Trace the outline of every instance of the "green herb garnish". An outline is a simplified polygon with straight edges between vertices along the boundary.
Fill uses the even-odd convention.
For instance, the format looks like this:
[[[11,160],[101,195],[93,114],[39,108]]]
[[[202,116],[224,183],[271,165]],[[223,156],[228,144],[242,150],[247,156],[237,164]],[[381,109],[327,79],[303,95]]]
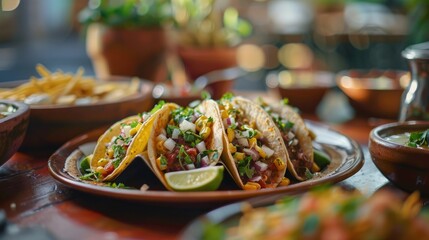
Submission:
[[[252,169],[250,168],[250,164],[252,160],[252,159],[249,155],[242,160],[238,162],[238,168],[240,176],[244,176],[245,175],[249,178],[251,178],[252,177],[254,173],[254,169]]]
[[[210,99],[211,99],[211,94],[207,91],[203,90],[201,93],[201,99],[205,100]]]
[[[159,110],[160,109],[165,105],[165,101],[164,100],[160,100],[152,109],[150,112],[150,114],[152,114]]]
[[[427,130],[419,132],[414,132],[410,133],[409,140],[408,139],[407,145],[411,147],[428,147],[429,145],[429,129],[427,129]]]
[[[126,185],[122,183],[109,182],[105,184],[107,185],[105,186],[112,188],[117,188],[128,189],[132,187],[127,187]]]
[[[286,105],[290,104],[289,103],[289,99],[288,98],[284,98],[281,100],[281,104]]]

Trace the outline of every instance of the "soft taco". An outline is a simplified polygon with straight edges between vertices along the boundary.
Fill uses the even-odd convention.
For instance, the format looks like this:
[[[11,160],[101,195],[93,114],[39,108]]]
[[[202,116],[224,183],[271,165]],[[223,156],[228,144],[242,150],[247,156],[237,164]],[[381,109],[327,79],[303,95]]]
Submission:
[[[149,112],[144,113],[128,117],[121,120],[112,125],[104,134],[100,136],[98,140],[92,156],[90,159],[90,166],[93,173],[94,171],[97,180],[104,181],[112,181],[132,162],[136,155],[141,153],[147,148],[147,140],[150,133],[149,129],[152,128],[155,116],[163,109],[167,108],[168,104],[160,102]]]
[[[306,180],[312,177],[312,172],[316,171],[316,167],[314,165],[314,157],[312,141],[314,136],[312,132],[307,127],[304,121],[298,113],[295,108],[289,105],[283,100],[278,103],[271,103],[269,104],[258,98],[258,102],[263,109],[269,114],[280,131],[282,139],[286,147],[288,154],[288,170],[297,180],[302,181]]]
[[[288,185],[288,180],[284,176],[287,166],[287,160],[288,156],[279,131],[270,117],[262,108],[255,103],[249,100],[244,98],[225,95],[218,102],[223,124],[224,140],[225,151],[222,156],[223,160],[235,181],[242,189],[249,190],[264,188],[274,188],[280,185]]]
[[[215,101],[211,100],[204,100],[195,107],[180,107],[176,105],[170,105],[169,109],[160,112],[155,118],[153,129],[149,138],[148,147],[148,154],[153,171],[168,190],[173,190],[166,181],[165,174],[169,172],[180,171],[184,171],[216,165],[219,161],[223,149],[222,134],[222,127],[219,112]]]

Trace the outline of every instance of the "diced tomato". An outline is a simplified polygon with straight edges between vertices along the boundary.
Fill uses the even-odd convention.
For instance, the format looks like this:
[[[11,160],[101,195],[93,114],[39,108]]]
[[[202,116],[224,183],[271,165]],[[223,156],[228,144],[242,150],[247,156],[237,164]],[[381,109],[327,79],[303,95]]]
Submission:
[[[197,154],[198,153],[196,148],[190,148],[186,150],[186,153],[191,156],[196,156]]]
[[[105,172],[103,173],[103,177],[105,177],[112,173],[113,172],[115,168],[114,165],[110,162],[107,164],[106,164],[104,168]]]
[[[175,161],[177,157],[178,153],[178,149],[176,147],[172,152],[166,153],[166,157],[168,161],[168,165],[172,165]]]
[[[260,188],[266,188],[267,186],[265,182],[264,180],[263,182],[262,178],[259,182],[258,180],[258,184],[262,187]]]

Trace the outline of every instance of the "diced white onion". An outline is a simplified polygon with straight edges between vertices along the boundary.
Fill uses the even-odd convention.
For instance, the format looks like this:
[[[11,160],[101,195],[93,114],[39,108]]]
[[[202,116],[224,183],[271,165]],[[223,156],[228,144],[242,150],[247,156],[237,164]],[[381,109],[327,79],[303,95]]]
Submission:
[[[185,167],[188,171],[189,170],[195,169],[195,165],[192,163],[190,164],[185,165]]]
[[[197,148],[199,152],[204,152],[206,150],[206,146],[204,141],[202,141],[196,145],[196,149]]]
[[[235,122],[234,118],[230,117],[226,117],[228,118],[224,118],[223,121],[224,127],[225,129],[234,124],[235,124]]]
[[[243,152],[246,154],[250,156],[251,156],[252,160],[255,161],[259,159],[260,157],[259,153],[255,150],[253,149],[245,148],[244,147]]]
[[[161,132],[161,134],[157,136],[156,140],[159,141],[164,141],[168,138],[163,134]]]
[[[252,130],[247,130],[249,129],[242,131],[235,131],[236,135],[240,136],[238,137],[250,138]]]
[[[209,165],[210,163],[208,156],[204,156],[201,160],[201,167],[205,167]]]
[[[229,126],[227,122],[227,119],[229,118],[225,118],[224,117],[223,122],[224,129],[227,129]]]
[[[256,161],[258,162],[255,162],[255,169],[261,172],[263,172],[267,170],[268,168],[268,164],[265,163],[260,161]]]
[[[145,122],[150,116],[150,114],[148,113],[144,113],[142,116],[142,121]],[[163,130],[165,131],[164,128]]]
[[[176,144],[176,143],[173,139],[169,138],[164,142],[164,147],[166,148],[170,151],[172,151],[174,148]]]
[[[261,149],[262,147],[262,149],[266,154],[266,158],[270,158],[274,153],[274,150],[271,149],[265,145],[262,145]]]
[[[237,138],[238,144],[241,146],[248,147],[249,145],[248,140],[245,138]]]
[[[197,119],[198,118],[195,114],[191,116],[190,121],[190,122],[194,123]]]
[[[127,125],[125,125],[122,129],[122,133],[124,137],[129,137],[130,135],[131,126]]]
[[[249,181],[253,182],[257,182],[261,180],[262,178],[262,177],[258,175],[259,176],[256,176],[252,178],[249,179]]]
[[[295,146],[298,144],[298,139],[294,139],[292,142],[292,145]]]
[[[290,139],[292,139],[296,136],[295,135],[292,131],[289,131],[287,136],[289,140]]]
[[[174,128],[172,134],[172,138],[174,139],[178,139],[180,134],[180,130],[176,128]]]
[[[188,130],[193,131],[191,132],[195,132],[196,128],[195,124],[193,124],[193,123],[186,120],[183,120],[179,125],[180,130],[184,132]]]

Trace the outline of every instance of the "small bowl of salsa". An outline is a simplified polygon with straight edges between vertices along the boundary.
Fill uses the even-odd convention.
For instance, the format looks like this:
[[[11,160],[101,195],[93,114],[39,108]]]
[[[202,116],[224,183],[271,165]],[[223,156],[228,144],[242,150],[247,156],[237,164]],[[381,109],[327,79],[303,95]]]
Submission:
[[[418,191],[424,195],[429,196],[429,147],[428,143],[429,139],[429,122],[421,121],[408,121],[406,122],[399,122],[384,124],[377,127],[372,130],[369,137],[369,149],[372,160],[381,173],[395,185],[409,192]]]

